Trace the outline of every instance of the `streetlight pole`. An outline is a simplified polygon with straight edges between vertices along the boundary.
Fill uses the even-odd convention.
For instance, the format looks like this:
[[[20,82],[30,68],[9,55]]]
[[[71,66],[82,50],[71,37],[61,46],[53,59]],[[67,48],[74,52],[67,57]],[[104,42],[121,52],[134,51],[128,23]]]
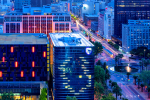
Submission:
[[[144,59],[145,57],[145,52],[146,50],[144,48]]]

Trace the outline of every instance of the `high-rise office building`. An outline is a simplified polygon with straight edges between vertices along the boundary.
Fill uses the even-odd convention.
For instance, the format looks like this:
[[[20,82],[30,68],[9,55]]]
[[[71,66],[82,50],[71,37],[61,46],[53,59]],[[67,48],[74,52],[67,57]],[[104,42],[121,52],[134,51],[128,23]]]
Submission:
[[[112,35],[114,34],[114,9],[111,7],[106,7],[105,10],[104,14],[100,13],[99,16],[98,24],[99,22],[98,28],[99,32],[98,32],[100,36],[101,36],[106,39],[110,40]]]
[[[40,89],[47,86],[45,82],[49,80],[49,43],[46,35],[44,34],[36,34],[32,33],[28,34],[8,33],[8,34],[1,33],[0,36],[0,49],[1,53],[0,58],[0,93],[2,93],[6,92],[6,93],[10,92],[10,91],[14,93],[16,99],[25,98],[25,94],[27,96],[26,99],[38,100],[38,96],[40,95]]]
[[[54,100],[66,100],[67,95],[72,97],[75,96],[76,96],[78,100],[94,100],[94,59],[93,44],[90,43],[82,34],[74,33],[51,33],[49,34],[50,46],[50,59],[51,75],[51,79],[52,91]]]
[[[45,6],[42,8],[37,9],[37,7],[35,7],[35,9],[29,6],[25,6],[23,10],[23,12],[17,13],[11,12],[13,13],[7,13],[4,17],[4,29],[3,33],[46,33],[44,34],[53,33],[63,33],[63,32],[67,33],[71,32],[71,18],[70,14],[66,13],[60,13],[54,12],[56,13],[51,13],[51,9],[50,6]]]
[[[15,0],[14,3],[14,9],[17,10],[22,10],[24,5],[31,5],[31,0]],[[35,1],[36,1],[37,0],[35,0]]]
[[[146,48],[150,49],[150,20],[128,20],[128,24],[123,24],[122,27],[122,47],[123,51],[128,52],[129,52],[133,49],[137,49],[139,47],[148,47]]]
[[[31,6],[34,7],[42,7],[44,5],[51,4],[52,2],[52,0],[31,0]]]
[[[114,15],[114,37],[122,38],[122,24],[126,24],[128,23],[128,19],[136,20],[143,19],[150,19],[150,0],[115,0]]]

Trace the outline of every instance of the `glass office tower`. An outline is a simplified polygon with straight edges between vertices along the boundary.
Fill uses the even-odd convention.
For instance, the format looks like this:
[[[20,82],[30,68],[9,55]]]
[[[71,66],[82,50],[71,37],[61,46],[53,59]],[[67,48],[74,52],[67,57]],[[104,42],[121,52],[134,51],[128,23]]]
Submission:
[[[52,79],[53,90],[52,88],[53,96],[54,100],[66,100],[67,95],[72,97],[75,96],[79,100],[94,100],[94,56],[93,47],[94,47],[90,42],[85,39],[83,35],[75,33],[69,33],[71,34],[66,33],[62,33],[56,34],[50,33],[50,59],[51,69],[51,73],[53,80]]]
[[[115,0],[115,7],[114,12],[115,10],[114,25],[114,33],[115,37],[122,38],[122,24],[126,24],[128,23],[128,19],[138,20],[139,19],[150,19],[150,0]]]

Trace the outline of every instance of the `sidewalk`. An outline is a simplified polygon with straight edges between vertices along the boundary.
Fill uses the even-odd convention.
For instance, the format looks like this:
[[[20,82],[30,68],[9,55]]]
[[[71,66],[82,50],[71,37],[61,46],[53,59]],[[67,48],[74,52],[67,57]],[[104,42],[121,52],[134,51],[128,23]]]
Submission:
[[[139,93],[137,94],[140,94],[145,100],[150,100],[150,99],[148,99],[148,92],[146,92],[145,88],[143,88],[143,92],[141,92],[141,87],[140,89],[136,88],[139,86],[137,85],[129,85],[134,88],[133,89],[137,92]]]

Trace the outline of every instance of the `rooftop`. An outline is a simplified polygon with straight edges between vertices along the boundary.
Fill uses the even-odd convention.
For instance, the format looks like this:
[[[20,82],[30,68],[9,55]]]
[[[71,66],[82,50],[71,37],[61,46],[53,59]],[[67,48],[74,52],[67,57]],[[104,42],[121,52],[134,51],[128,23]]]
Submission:
[[[43,33],[22,33],[24,34],[20,33],[6,33],[8,34],[4,33],[0,33],[0,44],[47,44],[48,40],[47,37],[48,36]],[[42,36],[43,34],[43,38]]]
[[[85,15],[88,17],[98,17],[98,15]]]
[[[64,47],[69,46],[67,47],[78,46],[76,47],[84,46],[82,47],[87,46],[85,47],[90,46],[95,46],[90,42],[81,34],[79,33],[49,33],[50,36],[54,45],[54,46],[59,47]]]

